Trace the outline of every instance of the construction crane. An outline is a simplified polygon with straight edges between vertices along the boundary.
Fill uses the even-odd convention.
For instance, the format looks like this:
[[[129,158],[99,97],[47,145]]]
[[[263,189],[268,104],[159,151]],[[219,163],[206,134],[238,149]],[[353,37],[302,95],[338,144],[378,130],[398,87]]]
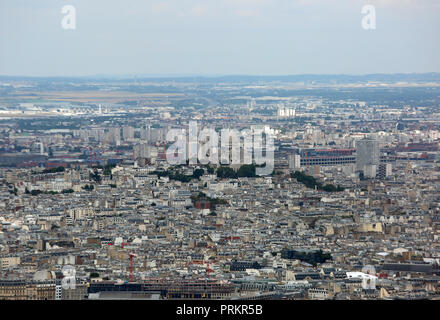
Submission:
[[[129,282],[133,282],[133,258],[136,257],[137,257],[137,255],[131,252],[129,254],[128,252],[129,258]],[[125,249],[124,247],[129,243],[122,242],[121,245],[121,252],[120,256],[121,262],[121,268],[122,266],[122,262],[124,257],[125,259]]]
[[[207,265],[206,270],[206,276],[208,280],[209,278],[209,273],[211,273],[215,271],[211,269],[210,270],[209,263],[210,265],[209,261],[206,261]]]

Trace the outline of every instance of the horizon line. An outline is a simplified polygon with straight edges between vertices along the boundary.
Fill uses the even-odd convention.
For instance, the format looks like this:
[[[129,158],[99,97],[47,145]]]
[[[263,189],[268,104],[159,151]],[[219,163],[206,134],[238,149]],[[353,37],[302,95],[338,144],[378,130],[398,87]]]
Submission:
[[[0,74],[0,78],[26,78],[30,79],[53,78],[57,79],[70,78],[74,79],[89,78],[99,78],[103,79],[116,78],[120,79],[153,78],[197,78],[213,78],[236,77],[287,77],[322,76],[320,77],[339,76],[364,77],[369,76],[395,76],[402,75],[406,76],[415,75],[440,75],[440,72],[435,71],[431,72],[405,72],[383,73],[311,73],[289,74],[177,74],[179,73],[173,74],[106,74],[84,75],[67,75],[63,76],[59,75],[41,75],[37,76],[29,75],[6,75]]]

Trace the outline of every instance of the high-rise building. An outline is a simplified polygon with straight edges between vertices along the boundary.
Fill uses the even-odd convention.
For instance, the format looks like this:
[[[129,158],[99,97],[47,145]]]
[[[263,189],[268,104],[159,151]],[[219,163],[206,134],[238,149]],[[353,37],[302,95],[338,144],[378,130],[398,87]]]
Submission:
[[[288,158],[289,169],[291,170],[298,169],[301,167],[301,157],[299,154],[295,154],[293,155],[289,155]]]
[[[377,172],[377,170],[378,166],[376,165],[370,164],[366,164],[363,168],[362,170],[366,178],[376,178]]]
[[[390,163],[381,163],[378,167],[377,177],[380,179],[384,179],[392,175],[392,164]]]
[[[151,141],[151,128],[149,125],[140,129],[140,136],[141,140],[146,141]]]
[[[130,126],[123,126],[122,130],[123,136],[124,141],[132,141],[134,138],[134,128]]]
[[[358,140],[356,143],[356,169],[359,171],[363,171],[366,165],[379,165],[380,161],[380,153],[379,144],[377,140],[366,138],[367,139]]]
[[[134,156],[135,159],[139,157],[142,158],[151,158],[152,152],[152,147],[147,144],[149,143],[142,143],[134,146],[133,152]]]
[[[109,128],[107,138],[108,142],[114,144],[119,145],[121,140],[120,131],[120,127],[111,127],[113,128]]]
[[[277,116],[280,117],[292,117],[292,119],[295,115],[296,111],[295,109],[282,106],[280,106],[278,107]]]

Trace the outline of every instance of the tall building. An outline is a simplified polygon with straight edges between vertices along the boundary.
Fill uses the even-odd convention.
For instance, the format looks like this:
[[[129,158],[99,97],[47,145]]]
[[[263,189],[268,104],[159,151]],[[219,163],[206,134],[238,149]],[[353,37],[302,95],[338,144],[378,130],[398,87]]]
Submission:
[[[140,136],[141,140],[146,141],[148,141],[147,142],[151,140],[151,128],[149,125],[140,129]]]
[[[278,107],[277,116],[280,117],[294,117],[296,112],[295,109],[282,106],[280,106]]]
[[[152,154],[152,147],[147,144],[149,143],[142,143],[135,145],[133,149],[134,157],[135,159],[139,157],[142,158],[151,158]]]
[[[107,141],[110,143],[114,144],[119,145],[121,140],[120,129],[120,127],[111,127],[113,128],[109,128],[107,135]]]
[[[380,179],[384,179],[392,175],[392,164],[390,163],[383,163],[378,166],[378,168],[377,177]]]
[[[123,126],[122,130],[123,136],[124,141],[132,141],[134,138],[134,128],[130,126]]]
[[[379,144],[377,140],[366,138],[367,139],[358,140],[356,143],[356,169],[359,171],[364,171],[364,167],[368,165],[379,165],[380,161],[380,153]]]
[[[376,165],[368,164],[364,166],[362,170],[366,178],[376,178],[377,174],[377,170],[378,166]]]
[[[295,154],[293,155],[289,155],[288,158],[289,169],[291,170],[298,169],[301,167],[301,157],[299,154]]]

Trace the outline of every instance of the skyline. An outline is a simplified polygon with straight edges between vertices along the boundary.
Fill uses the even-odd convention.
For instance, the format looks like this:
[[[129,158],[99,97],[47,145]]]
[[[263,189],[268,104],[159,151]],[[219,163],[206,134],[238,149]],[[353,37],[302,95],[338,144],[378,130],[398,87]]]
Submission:
[[[97,78],[104,79],[108,78],[109,79],[115,78],[117,79],[128,80],[133,77],[142,78],[187,78],[191,77],[210,78],[239,77],[248,77],[252,78],[263,77],[278,77],[282,78],[297,77],[345,77],[343,76],[352,77],[363,77],[386,76],[411,76],[440,75],[440,72],[397,72],[393,73],[309,73],[287,74],[243,74],[239,73],[211,74],[196,73],[192,74],[188,73],[178,73],[174,74],[170,73],[156,74],[141,73],[127,74],[115,74],[117,73],[80,75],[72,76],[67,75],[65,76],[60,75],[58,76],[45,75],[39,76],[34,76],[23,74],[16,75],[0,74],[0,78],[26,78],[35,79],[52,78],[56,79],[69,78],[76,78],[80,79],[89,78],[93,79]]]

